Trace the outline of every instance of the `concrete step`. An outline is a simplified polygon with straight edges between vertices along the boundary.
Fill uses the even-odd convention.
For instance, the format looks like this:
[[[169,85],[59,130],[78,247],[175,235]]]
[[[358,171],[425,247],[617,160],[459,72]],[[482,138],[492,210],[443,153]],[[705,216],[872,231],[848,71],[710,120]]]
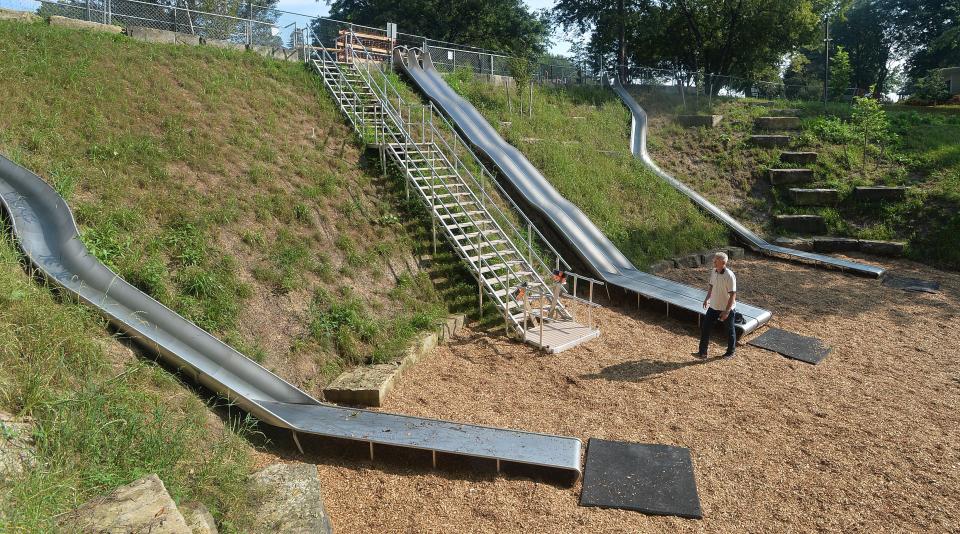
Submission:
[[[799,130],[801,127],[800,119],[798,117],[780,116],[772,116],[768,117],[759,117],[755,119],[755,129],[771,131],[778,130]]]
[[[791,188],[788,191],[792,204],[799,206],[833,206],[839,202],[840,195],[838,189],[821,189],[817,188],[813,189]]]
[[[780,161],[784,163],[811,164],[816,162],[818,154],[817,152],[793,152],[788,151],[780,153]]]
[[[827,231],[827,226],[823,217],[816,215],[774,215],[774,222],[776,227],[790,232],[804,234],[825,234]]]
[[[859,240],[851,238],[839,237],[815,237],[812,239],[813,245],[813,250],[816,252],[826,253],[856,251],[860,249]]]
[[[767,148],[776,147],[782,147],[788,145],[790,140],[790,136],[784,135],[750,135],[750,141],[753,145]]]
[[[789,248],[800,251],[813,252],[813,240],[803,238],[785,237],[781,236],[774,239],[774,244],[778,246]]]
[[[810,169],[769,169],[768,174],[771,185],[777,186],[801,184],[808,183],[814,179],[813,171]]]
[[[906,243],[900,242],[873,240],[860,240],[860,250],[864,252],[878,255],[891,256],[900,256],[904,255]]]
[[[717,126],[722,119],[722,115],[677,115],[677,121],[681,126],[689,128],[694,127],[700,127],[713,128]]]
[[[872,254],[886,256],[902,256],[905,250],[905,243],[889,241],[867,240],[861,240],[846,238],[819,236],[811,238],[777,237],[774,242],[777,245],[801,251],[812,252],[835,252],[860,251]]]
[[[906,197],[906,193],[909,188],[905,187],[896,187],[872,186],[870,187],[855,187],[853,193],[853,198],[858,201],[868,202],[881,201],[903,201]]]
[[[780,116],[795,117],[800,115],[801,110],[794,108],[783,108],[779,109],[770,109],[769,111],[770,115],[775,116]]]

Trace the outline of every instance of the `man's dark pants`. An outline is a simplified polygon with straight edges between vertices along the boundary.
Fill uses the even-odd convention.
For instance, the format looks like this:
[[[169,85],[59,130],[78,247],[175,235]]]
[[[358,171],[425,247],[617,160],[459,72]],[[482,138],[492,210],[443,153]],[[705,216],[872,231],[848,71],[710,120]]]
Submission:
[[[711,330],[720,317],[723,311],[713,309],[711,306],[701,320],[701,338],[699,348],[699,353],[703,355],[707,354]],[[723,322],[728,337],[727,354],[732,354],[735,352],[736,336],[735,324],[734,323],[735,312],[731,311],[728,315],[727,319]]]

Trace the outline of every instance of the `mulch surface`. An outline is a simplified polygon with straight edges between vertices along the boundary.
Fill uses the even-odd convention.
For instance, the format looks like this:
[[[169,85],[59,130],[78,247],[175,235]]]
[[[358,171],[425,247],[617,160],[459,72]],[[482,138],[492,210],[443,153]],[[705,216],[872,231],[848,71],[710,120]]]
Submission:
[[[602,334],[598,340],[557,355],[544,355],[500,336],[470,333],[439,349],[408,371],[386,402],[385,411],[572,436],[681,446],[690,448],[704,516],[701,521],[577,506],[580,488],[468,468],[434,470],[420,461],[379,459],[372,464],[360,454],[314,453],[303,459],[318,463],[327,510],[337,531],[458,532],[659,532],[663,531],[768,532],[821,530],[851,532],[900,531],[957,531],[960,527],[960,369],[957,333],[960,329],[960,274],[938,271],[906,261],[884,261],[886,268],[942,283],[940,294],[908,294],[871,280],[784,262],[749,258],[734,262],[743,300],[774,311],[773,326],[820,339],[834,349],[830,356],[816,367],[744,344],[733,360],[696,361],[688,354],[696,348],[696,326],[664,317],[662,313],[628,307],[605,308],[596,315]],[[702,286],[707,270],[677,269],[663,275]],[[710,353],[722,354],[721,339],[716,339]]]

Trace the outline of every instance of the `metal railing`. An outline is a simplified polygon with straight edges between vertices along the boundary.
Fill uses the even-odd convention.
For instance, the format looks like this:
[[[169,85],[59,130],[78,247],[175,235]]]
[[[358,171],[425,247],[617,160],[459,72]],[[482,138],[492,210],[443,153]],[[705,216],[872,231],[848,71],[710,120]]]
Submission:
[[[465,179],[473,200],[492,215],[499,231],[506,235],[517,250],[526,252],[527,262],[543,277],[559,270],[569,274],[572,288],[565,288],[565,297],[576,298],[578,281],[582,280],[591,286],[591,302],[593,285],[604,285],[600,281],[572,272],[571,267],[532,221],[526,215],[451,123],[431,102],[427,104],[411,103],[406,100],[383,69],[375,54],[368,53],[358,64],[367,81],[397,113],[406,129],[415,139],[419,131],[419,142],[428,142],[440,149],[444,163]],[[554,261],[549,261],[544,258],[544,253],[549,253]],[[420,117],[420,123],[410,119]],[[402,119],[405,111],[407,120]],[[361,41],[358,48],[364,48]]]
[[[488,214],[482,201],[462,178],[469,170],[456,154],[447,154],[434,142],[439,136],[431,119],[428,133],[427,106],[406,103],[376,59],[351,32],[349,45],[345,47],[350,59],[367,86],[376,94],[380,107],[376,116],[380,127],[374,128],[375,142],[388,150],[410,178],[416,188],[418,178],[428,185],[429,193],[418,188],[419,195],[438,219],[450,221],[444,227],[458,255],[472,267],[481,285],[481,302],[484,286],[503,311],[505,322],[519,328],[519,321],[508,311],[523,304],[515,298],[513,289],[524,280],[545,287],[543,280],[535,270],[527,271],[530,281],[513,267],[521,261],[508,259],[510,249],[500,249],[505,242],[517,250],[516,246],[495,219],[477,219],[475,215]],[[480,208],[480,212],[474,213],[467,202],[460,200],[464,191],[454,191],[448,182],[437,175],[436,155],[443,164],[439,168],[453,172],[469,192],[472,204]],[[476,228],[475,240],[465,247],[451,231],[454,222]],[[344,72],[337,66],[341,81],[348,85],[356,102],[362,100]],[[327,65],[338,65],[327,48],[320,48],[318,53]],[[413,137],[417,131],[414,108],[420,110],[420,139]],[[366,116],[361,115],[357,117],[360,130],[367,132]],[[438,187],[443,190],[451,201],[439,200]],[[487,224],[493,225],[496,231],[483,231]],[[410,159],[411,152],[419,157],[419,161]],[[491,234],[506,240],[491,240]],[[334,90],[343,93],[342,83]],[[569,314],[563,309],[562,314],[569,319]],[[417,163],[427,163],[426,169]],[[392,103],[395,98],[397,103],[395,108]],[[516,306],[508,306],[512,301]]]

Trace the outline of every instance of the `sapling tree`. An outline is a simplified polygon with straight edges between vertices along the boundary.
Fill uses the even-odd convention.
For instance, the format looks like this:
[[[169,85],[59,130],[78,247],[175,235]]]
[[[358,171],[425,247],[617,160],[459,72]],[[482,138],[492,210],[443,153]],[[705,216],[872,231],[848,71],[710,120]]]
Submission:
[[[877,100],[870,97],[855,97],[851,121],[853,128],[862,144],[863,155],[862,164],[862,172],[865,171],[867,156],[869,149],[875,143],[879,146],[881,153],[890,136],[889,131],[889,122],[885,112]],[[873,93],[872,86],[869,94]]]

